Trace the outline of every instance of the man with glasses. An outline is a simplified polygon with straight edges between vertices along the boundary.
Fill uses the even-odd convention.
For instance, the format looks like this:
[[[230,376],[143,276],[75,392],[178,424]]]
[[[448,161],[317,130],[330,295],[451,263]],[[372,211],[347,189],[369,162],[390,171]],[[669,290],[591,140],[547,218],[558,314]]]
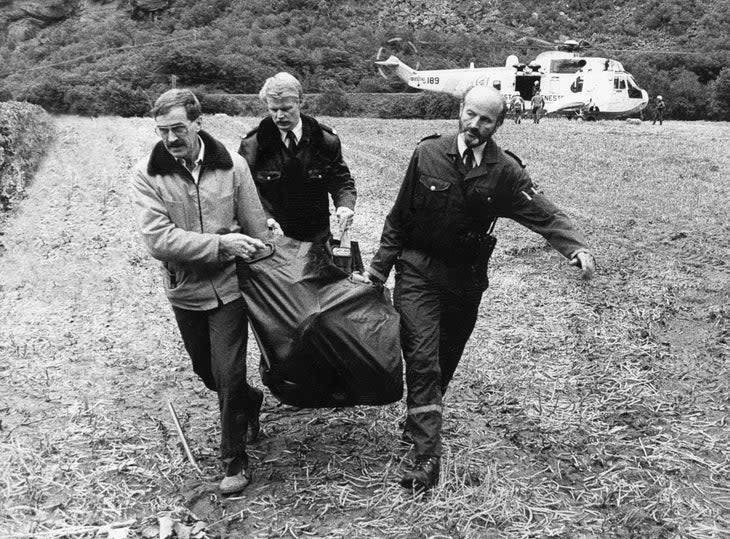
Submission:
[[[246,442],[255,439],[259,432],[259,415],[264,393],[249,386],[246,380],[247,321],[245,307],[236,277],[235,256],[247,258],[265,246],[260,239],[267,236],[266,218],[246,162],[202,129],[201,105],[190,90],[174,89],[161,94],[152,110],[157,132],[161,139],[154,147],[150,155],[137,164],[132,182],[138,225],[143,241],[151,255],[162,262],[164,287],[172,308],[186,349],[192,360],[194,372],[218,395],[221,426],[221,456],[226,464],[226,473],[220,485],[221,493],[228,494],[242,490],[249,482]]]
[[[302,241],[325,242],[330,238],[330,218],[328,193],[334,204],[336,217],[340,231],[349,228],[353,218],[356,199],[355,184],[343,159],[340,140],[333,130],[300,111],[303,99],[303,91],[300,82],[289,73],[281,72],[266,80],[259,94],[259,98],[267,108],[269,116],[260,122],[258,127],[247,134],[241,142],[239,153],[248,161],[266,212],[269,226],[273,229],[281,229],[285,235]]]

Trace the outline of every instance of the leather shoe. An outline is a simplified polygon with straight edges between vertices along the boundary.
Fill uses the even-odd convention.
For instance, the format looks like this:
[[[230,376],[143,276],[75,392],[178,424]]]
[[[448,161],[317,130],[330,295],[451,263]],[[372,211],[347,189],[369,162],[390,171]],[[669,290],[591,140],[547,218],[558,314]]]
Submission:
[[[242,491],[250,482],[250,477],[248,469],[248,459],[246,455],[242,455],[231,459],[227,464],[226,469],[226,475],[221,482],[219,487],[222,494],[232,494]]]
[[[257,441],[260,433],[260,414],[264,398],[264,395],[262,391],[256,388],[251,387],[249,391],[249,395],[252,407],[252,413],[248,422],[247,435],[246,439],[249,444]]]
[[[430,489],[438,483],[440,471],[440,457],[432,456],[417,456],[413,465],[407,467],[402,474],[400,481],[401,486],[420,492]]]

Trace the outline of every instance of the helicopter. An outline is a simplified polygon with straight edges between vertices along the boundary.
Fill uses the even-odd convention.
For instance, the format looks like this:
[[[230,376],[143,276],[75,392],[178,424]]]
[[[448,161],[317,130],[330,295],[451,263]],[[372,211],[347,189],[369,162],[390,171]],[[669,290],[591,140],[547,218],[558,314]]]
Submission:
[[[503,95],[508,104],[517,96],[524,98],[526,110],[531,110],[531,99],[538,89],[545,100],[544,114],[559,114],[582,120],[625,117],[641,112],[648,104],[648,93],[640,87],[619,61],[609,58],[580,55],[580,50],[589,43],[570,39],[558,44],[557,49],[542,52],[527,64],[520,63],[516,55],[508,55],[504,67],[475,67],[473,62],[466,68],[430,70],[420,70],[407,65],[394,55],[381,59],[386,47],[379,47],[375,62],[381,75],[388,78],[385,70],[394,71],[396,75],[411,87],[424,90],[448,93],[460,97],[466,89],[472,86],[492,86]],[[392,38],[387,44],[398,44],[402,49],[402,38]],[[417,52],[412,42],[405,42],[406,46]]]

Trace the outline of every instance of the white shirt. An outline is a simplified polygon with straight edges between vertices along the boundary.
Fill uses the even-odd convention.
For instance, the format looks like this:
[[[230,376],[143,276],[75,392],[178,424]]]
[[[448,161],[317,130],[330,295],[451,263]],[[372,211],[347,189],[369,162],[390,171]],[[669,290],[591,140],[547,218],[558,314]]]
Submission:
[[[298,145],[302,137],[303,131],[302,122],[300,117],[298,124],[290,131],[294,134],[295,139],[295,143]],[[284,130],[284,131],[280,130],[280,136],[283,143],[286,147],[287,143],[286,138],[288,131]]]
[[[471,147],[474,157],[474,167],[478,167],[481,163],[483,157],[483,153],[486,145],[486,141],[476,147]],[[457,148],[459,152],[460,157],[463,163],[464,154],[467,145],[464,139],[463,133],[459,133],[457,140]]]
[[[191,174],[193,178],[196,185],[198,184],[203,162],[204,157],[205,147],[203,140],[198,136],[198,140],[200,144],[200,150],[196,159],[193,164],[193,168],[191,169],[187,167],[187,164],[184,159],[178,160]]]

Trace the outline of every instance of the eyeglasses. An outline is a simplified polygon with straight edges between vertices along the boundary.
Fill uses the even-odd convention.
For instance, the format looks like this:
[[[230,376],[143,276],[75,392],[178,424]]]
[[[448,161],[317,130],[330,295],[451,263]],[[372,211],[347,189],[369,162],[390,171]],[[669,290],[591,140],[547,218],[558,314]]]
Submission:
[[[169,137],[170,133],[172,133],[177,137],[183,137],[189,133],[189,127],[185,125],[178,125],[170,127],[164,127],[156,126],[155,131],[160,137],[165,138]]]

